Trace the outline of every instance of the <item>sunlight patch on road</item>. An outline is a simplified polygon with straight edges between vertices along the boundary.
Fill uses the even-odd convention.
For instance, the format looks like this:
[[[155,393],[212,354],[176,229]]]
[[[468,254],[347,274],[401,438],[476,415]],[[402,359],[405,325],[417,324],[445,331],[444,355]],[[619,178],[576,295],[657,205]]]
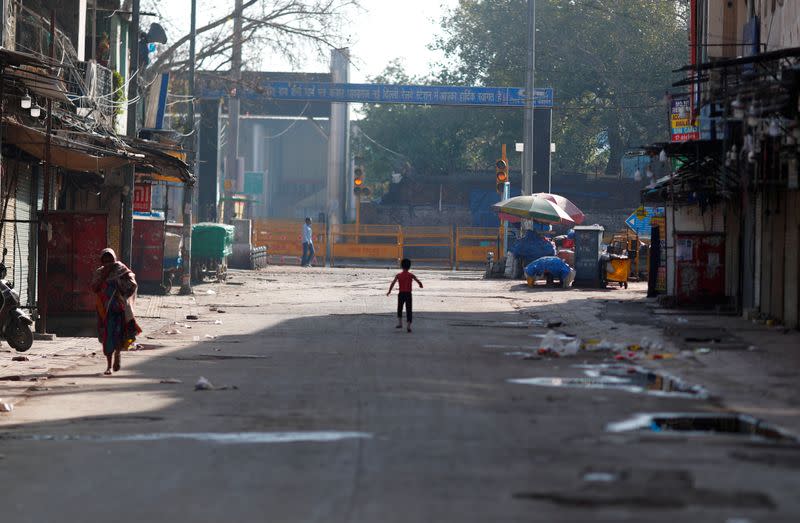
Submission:
[[[151,442],[169,440],[188,440],[202,442],[224,444],[263,444],[304,442],[319,443],[334,442],[351,439],[372,439],[372,434],[361,432],[331,431],[314,431],[312,432],[245,432],[223,433],[155,433],[111,435],[71,435],[67,434],[59,435],[35,434],[26,435],[0,434],[0,439],[7,439],[37,441],[82,441],[105,442]]]

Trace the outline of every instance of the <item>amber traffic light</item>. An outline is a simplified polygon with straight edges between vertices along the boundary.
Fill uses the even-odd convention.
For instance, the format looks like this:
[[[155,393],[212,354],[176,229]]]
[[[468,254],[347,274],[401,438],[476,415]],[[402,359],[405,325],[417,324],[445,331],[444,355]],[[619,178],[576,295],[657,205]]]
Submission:
[[[365,186],[365,182],[364,169],[362,166],[357,166],[354,171],[353,190],[354,194],[361,196],[368,196],[370,193],[370,189]]]
[[[509,181],[508,166],[507,161],[503,159],[499,159],[496,163],[496,188],[498,193],[502,194],[504,190],[505,183]]]

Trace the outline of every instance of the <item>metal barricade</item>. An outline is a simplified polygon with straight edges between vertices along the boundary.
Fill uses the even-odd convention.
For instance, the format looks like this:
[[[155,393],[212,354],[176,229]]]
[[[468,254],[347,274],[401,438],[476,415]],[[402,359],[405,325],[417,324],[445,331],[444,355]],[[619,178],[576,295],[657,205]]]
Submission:
[[[364,260],[399,260],[403,254],[403,234],[401,226],[393,225],[362,225],[358,227],[354,224],[331,225],[331,267],[337,259]]]
[[[458,269],[463,263],[476,264],[485,264],[489,252],[493,252],[496,257],[503,256],[499,252],[499,248],[502,236],[502,228],[456,227],[455,252],[455,268]]]
[[[413,260],[414,264],[442,265],[452,269],[454,258],[454,239],[452,227],[446,226],[410,226],[402,228],[403,238],[403,257]]]
[[[253,223],[253,247],[267,247],[267,257],[270,263],[283,264],[289,263],[293,264],[298,263],[302,255],[302,230],[304,222],[300,221],[267,219],[255,219]],[[313,224],[313,239],[316,259],[318,264],[324,265],[326,261],[326,252],[327,238],[324,224]]]

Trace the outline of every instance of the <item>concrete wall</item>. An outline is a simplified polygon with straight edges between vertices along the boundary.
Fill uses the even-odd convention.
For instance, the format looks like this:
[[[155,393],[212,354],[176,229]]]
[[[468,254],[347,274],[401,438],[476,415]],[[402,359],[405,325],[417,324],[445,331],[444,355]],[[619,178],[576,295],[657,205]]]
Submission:
[[[361,223],[412,226],[470,226],[473,221],[469,207],[449,205],[443,205],[440,213],[438,206],[424,205],[377,205],[365,202],[362,206]]]
[[[762,0],[758,8],[758,13],[761,18],[761,41],[767,44],[766,51],[800,46],[800,3],[796,0],[785,0],[781,2],[770,0]]]
[[[253,218],[268,217],[298,219],[310,216],[316,219],[318,213],[325,211],[325,192],[327,180],[327,141],[323,134],[326,130],[327,122],[318,122],[322,129],[315,124],[305,120],[250,117],[244,117],[240,124],[241,128],[239,146],[240,155],[245,158],[245,171],[265,172],[265,187],[254,209]]]

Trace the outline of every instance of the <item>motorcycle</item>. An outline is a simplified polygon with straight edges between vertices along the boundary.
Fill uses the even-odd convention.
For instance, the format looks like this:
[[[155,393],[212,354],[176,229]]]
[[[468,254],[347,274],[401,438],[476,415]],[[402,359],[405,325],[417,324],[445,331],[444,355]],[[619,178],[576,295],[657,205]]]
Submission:
[[[26,352],[33,345],[33,333],[31,329],[33,322],[27,314],[19,307],[20,301],[18,293],[13,290],[14,284],[6,280],[7,270],[4,261],[8,251],[7,248],[3,248],[3,256],[0,262],[0,295],[2,299],[2,307],[0,307],[0,332],[10,346],[19,352]]]

